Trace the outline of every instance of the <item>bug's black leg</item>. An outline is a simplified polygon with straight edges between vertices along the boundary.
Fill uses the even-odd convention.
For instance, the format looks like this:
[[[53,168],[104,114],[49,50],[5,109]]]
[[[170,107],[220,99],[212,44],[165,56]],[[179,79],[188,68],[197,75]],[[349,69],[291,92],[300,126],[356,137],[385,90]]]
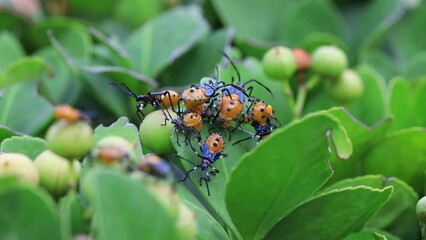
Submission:
[[[251,136],[237,141],[231,144],[234,145],[235,145],[239,143],[244,141],[249,140],[259,135],[255,134]]]

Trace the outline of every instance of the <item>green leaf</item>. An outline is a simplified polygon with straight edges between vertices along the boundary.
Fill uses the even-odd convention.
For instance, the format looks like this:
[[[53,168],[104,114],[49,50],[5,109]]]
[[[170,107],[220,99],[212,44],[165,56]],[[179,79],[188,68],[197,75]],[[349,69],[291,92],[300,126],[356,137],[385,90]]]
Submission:
[[[367,222],[366,227],[381,229],[388,231],[390,233],[403,239],[415,239],[418,235],[418,220],[416,216],[416,204],[419,198],[416,192],[408,185],[404,182],[396,178],[387,178],[382,186],[393,186],[394,190],[392,195],[388,202]]]
[[[115,18],[120,21],[122,21],[134,27],[136,27],[145,22],[153,18],[161,13],[161,12],[165,6],[165,2],[161,1],[141,0],[122,0],[124,1],[117,2],[114,11]]]
[[[82,85],[80,81],[73,75],[68,67],[53,47],[46,47],[36,52],[35,55],[45,59],[51,67],[53,73],[45,78],[41,82],[40,86],[40,90],[41,94],[55,104],[64,103],[68,103],[74,105],[80,95],[82,89]]]
[[[22,39],[25,45],[31,50],[36,50],[46,46],[51,46],[48,38],[48,33],[47,35],[48,30],[53,32],[56,37],[60,38],[62,34],[73,30],[78,31],[86,31],[86,27],[78,21],[66,18],[60,17],[55,17],[51,18],[48,18],[44,21],[39,22],[36,24],[31,25],[29,29],[23,35]]]
[[[424,104],[422,103],[426,102],[426,78],[423,78],[423,80],[419,85],[417,88],[417,90],[415,98],[415,109],[414,111],[418,114],[416,115],[417,121],[417,126],[426,126],[426,111],[424,111]]]
[[[181,86],[194,84],[194,82],[198,81],[203,77],[212,75],[214,71],[214,67],[223,57],[219,51],[223,51],[227,45],[229,46],[234,33],[231,29],[223,29],[213,33],[204,41],[181,57],[168,67],[163,74],[164,78],[161,82],[165,85],[181,85]],[[186,67],[191,65],[191,68]]]
[[[424,187],[424,169],[426,169],[426,145],[424,144],[426,141],[426,131],[422,128],[410,128],[391,133],[385,138],[373,146],[363,159],[363,171],[367,174],[381,174],[385,176],[391,176],[396,177],[410,184],[416,191],[418,193],[422,194]]]
[[[346,109],[339,107],[335,107],[327,110],[332,116],[336,117],[347,132],[353,146],[353,155],[347,159],[343,160],[333,156],[330,161],[334,171],[333,177],[329,180],[327,184],[333,183],[346,178],[356,176],[360,174],[360,165],[362,162],[363,155],[370,149],[373,144],[385,136],[386,132],[390,127],[392,123],[390,118],[383,119],[372,126],[368,126],[363,123],[350,114]]]
[[[326,1],[311,0],[297,1],[291,1],[287,0],[281,1],[269,1],[268,4],[253,0],[245,1],[243,5],[237,0],[214,0],[212,2],[217,11],[219,16],[226,25],[235,27],[238,36],[250,44],[262,42],[275,42],[279,41],[284,42],[288,45],[293,46],[302,40],[305,36],[313,31],[329,33],[337,36],[343,39],[343,21],[334,7]],[[254,9],[257,14],[252,14]]]
[[[5,69],[4,73],[0,75],[0,89],[8,85],[14,84],[20,82],[34,80],[41,78],[42,74],[46,73],[50,71],[50,67],[49,66],[44,59],[37,57],[24,57],[17,60],[12,63]]]
[[[409,61],[413,57],[420,51],[425,51],[424,44],[426,41],[426,33],[423,31],[426,20],[426,4],[422,3],[418,8],[413,11],[409,12],[392,30],[389,34],[387,39],[388,39],[392,48],[393,52],[403,61]],[[414,38],[411,36],[417,36]]]
[[[154,239],[177,239],[177,235],[174,220],[161,204],[143,184],[126,176],[105,168],[98,168],[86,173],[82,181],[82,190],[89,202],[94,208],[94,213],[93,230],[95,230],[99,239]]]
[[[53,110],[51,104],[41,97],[36,95],[34,92],[34,87],[32,82],[27,82],[24,84],[20,84],[12,86],[5,91],[3,96],[0,100],[0,112],[2,113],[0,116],[0,125],[5,125],[17,131],[32,135],[37,133],[47,125],[52,118],[52,114]]]
[[[221,225],[217,221],[203,206],[192,194],[186,187],[181,184],[176,186],[176,190],[180,198],[196,215],[197,229],[198,229],[197,234],[197,239],[230,239],[225,231]]]
[[[196,43],[205,36],[209,28],[206,22],[203,18],[199,8],[195,6],[189,6],[187,7],[178,7],[166,12],[146,23],[131,34],[125,45],[133,65],[133,69],[147,76],[154,77],[165,67],[190,49]]]
[[[278,130],[249,153],[244,155],[232,173],[226,188],[226,205],[234,223],[245,239],[262,239],[278,221],[287,215],[325,183],[333,175],[329,163],[330,153],[328,149],[330,147],[328,134],[330,130],[339,128],[338,122],[326,112],[308,115],[302,120],[291,123],[282,129]],[[277,154],[277,149],[283,149],[282,154]]]
[[[54,32],[62,46],[70,56],[74,58],[87,59],[91,57],[93,51],[93,47],[92,40],[89,34],[86,29],[75,29],[71,28],[66,30],[62,32],[58,35]]]
[[[140,142],[139,133],[138,129],[134,124],[130,123],[127,117],[121,117],[114,122],[114,123],[109,126],[99,125],[101,126],[96,127],[94,134],[95,140],[97,142],[106,137],[111,136],[117,136],[122,137],[134,145],[135,151],[135,156],[138,162],[142,156],[142,148]]]
[[[372,125],[379,121],[385,117],[385,101],[384,97],[385,87],[384,79],[375,71],[371,68],[367,66],[361,66],[354,70],[360,75],[363,82],[364,87],[364,91],[361,97],[349,104],[348,108],[349,112],[355,116],[358,119],[368,125]]]
[[[0,239],[38,239],[55,240],[60,239],[58,219],[53,200],[43,191],[32,187],[20,185],[15,185],[5,189],[0,189],[0,212],[2,213],[0,217]]]
[[[352,233],[345,237],[344,240],[399,240],[401,239],[387,232],[377,229],[364,228],[363,230],[355,233]]]
[[[391,130],[398,130],[410,127],[416,126],[417,121],[416,117],[418,113],[414,109],[415,102],[414,95],[415,97],[414,91],[407,80],[402,78],[397,77],[392,80],[388,89],[388,110],[389,114],[393,115],[394,119],[394,123],[391,128]]]
[[[317,48],[324,45],[333,45],[341,49],[346,52],[348,52],[348,49],[345,42],[340,38],[334,35],[329,33],[317,32],[313,31],[313,32],[306,35],[301,41],[298,45],[298,47],[302,48],[309,52],[312,52]]]
[[[379,189],[363,186],[357,186],[324,192],[300,206],[277,224],[268,234],[266,239],[341,239],[352,232],[359,231],[368,219],[374,215],[389,198],[392,193],[393,187],[386,187],[383,189]]]
[[[0,143],[6,139],[11,137],[14,136],[22,136],[23,134],[16,131],[6,126],[2,125],[0,125]]]
[[[22,16],[18,16],[17,14],[10,11],[4,11],[4,10],[0,12],[0,29],[6,29],[10,31],[18,32],[23,28],[25,27],[26,23]]]
[[[81,200],[77,195],[77,193],[73,191],[69,191],[67,195],[59,200],[59,207],[60,211],[59,214],[61,231],[61,235],[62,239],[69,239],[78,234],[82,234],[87,233],[87,222],[85,218],[85,214],[84,209],[82,205]]]
[[[368,3],[365,7],[360,10],[358,15],[354,20],[354,25],[349,29],[354,29],[352,35],[351,41],[354,51],[355,52],[361,52],[368,51],[372,47],[377,44],[390,29],[403,17],[407,10],[403,5],[400,0],[391,0],[387,1],[373,0]]]
[[[406,63],[403,70],[401,74],[407,78],[410,79],[417,78],[421,78],[425,76],[426,75],[426,71],[425,70],[422,66],[426,65],[426,51],[422,51],[408,59],[403,63]]]
[[[9,32],[5,31],[1,31],[0,34],[0,52],[2,53],[0,56],[0,71],[2,71],[7,68],[9,64],[17,60],[25,55],[25,53],[19,41],[14,35]]]
[[[326,33],[339,39],[343,39],[345,35],[344,26],[344,22],[342,17],[330,1],[316,0],[304,0],[295,11],[288,11],[292,8],[287,8],[281,9],[286,13],[281,13],[280,16],[286,14],[290,15],[287,25],[277,28],[278,35],[277,39],[281,39],[289,45],[293,46],[313,32],[320,33]]]
[[[372,50],[365,52],[361,57],[360,63],[368,65],[372,67],[372,68],[376,70],[382,75],[386,82],[389,82],[391,79],[400,74],[401,70],[402,71],[400,66],[395,63],[389,55],[381,51],[377,50]]]
[[[0,152],[8,152],[21,153],[27,156],[31,159],[33,160],[42,152],[48,148],[45,140],[37,137],[25,136],[14,136],[3,141],[1,144]]]

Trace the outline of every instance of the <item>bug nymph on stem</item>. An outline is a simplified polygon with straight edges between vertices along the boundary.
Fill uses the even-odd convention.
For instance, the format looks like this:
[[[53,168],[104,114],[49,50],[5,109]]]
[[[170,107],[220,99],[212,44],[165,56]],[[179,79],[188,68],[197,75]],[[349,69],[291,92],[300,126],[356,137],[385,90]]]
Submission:
[[[189,176],[190,173],[200,168],[202,172],[201,177],[200,175],[199,182],[200,186],[202,186],[202,182],[204,181],[206,185],[208,196],[210,196],[210,192],[208,184],[211,180],[211,175],[215,176],[220,171],[213,166],[213,165],[218,159],[227,157],[228,155],[223,153],[224,145],[224,140],[220,133],[211,133],[207,138],[202,146],[200,141],[199,145],[201,152],[201,154],[193,148],[191,144],[190,145],[195,154],[199,157],[201,161],[198,165],[189,160],[179,156],[182,159],[196,166],[186,172],[185,177],[181,180],[179,182],[185,181]]]
[[[173,119],[167,108],[169,108],[173,111],[175,111],[173,107],[179,104],[181,97],[176,91],[172,90],[161,91],[155,92],[149,92],[145,94],[137,95],[126,85],[124,83],[118,84],[113,82],[109,83],[119,88],[130,96],[134,97],[138,104],[136,107],[136,112],[138,116],[142,121],[145,115],[142,111],[146,105],[150,104],[158,109],[162,111],[165,117],[164,124],[161,125],[166,125],[167,121]]]

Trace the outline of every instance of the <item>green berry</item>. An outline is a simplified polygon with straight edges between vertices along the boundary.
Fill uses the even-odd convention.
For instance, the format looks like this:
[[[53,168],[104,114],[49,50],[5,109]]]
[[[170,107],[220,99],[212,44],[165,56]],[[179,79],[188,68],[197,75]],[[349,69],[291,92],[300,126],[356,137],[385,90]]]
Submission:
[[[56,154],[49,150],[46,150],[37,156],[34,162],[37,168],[40,175],[40,185],[46,189],[50,193],[54,196],[57,197],[63,196],[67,191],[70,184],[70,180],[74,178],[75,181],[74,170],[71,162],[64,158]]]
[[[47,132],[46,136],[46,140],[48,144],[49,149],[61,156],[71,159],[80,158],[86,155],[93,145],[94,144],[93,129],[90,124],[84,121],[72,122],[61,120],[51,125]]]
[[[422,197],[417,203],[416,208],[416,214],[419,219],[420,222],[425,223],[426,223],[426,197]]]
[[[164,182],[158,181],[154,181],[156,182],[148,182],[147,186],[156,197],[169,214],[173,217],[177,217],[179,210],[179,198],[174,189],[168,184]]]
[[[139,130],[142,146],[143,147],[145,146],[156,153],[158,155],[162,155],[162,156],[170,154],[177,152],[176,151],[173,146],[170,136],[173,130],[174,126],[170,121],[167,121],[165,126],[161,125],[165,123],[165,117],[161,109],[156,111],[152,112],[146,116],[140,126]],[[169,111],[173,118],[178,117],[175,113],[169,110]]]
[[[346,54],[340,49],[334,46],[321,46],[314,51],[312,55],[312,68],[314,72],[320,75],[327,77],[335,78],[339,77],[344,70],[348,67],[348,60]]]
[[[342,103],[347,103],[352,101],[358,98],[362,95],[363,91],[363,84],[362,80],[358,74],[354,70],[346,69],[340,76],[336,81],[332,81],[326,82],[326,90],[330,97]]]
[[[280,80],[280,81],[289,79],[296,71],[296,60],[292,52],[289,48],[278,46],[268,50],[263,57],[262,61],[263,69],[266,75],[270,78]]]
[[[16,176],[17,180],[22,183],[33,185],[38,185],[39,181],[39,175],[36,167],[32,160],[26,156],[22,154],[18,153],[0,153],[0,176],[6,176],[11,175]]]

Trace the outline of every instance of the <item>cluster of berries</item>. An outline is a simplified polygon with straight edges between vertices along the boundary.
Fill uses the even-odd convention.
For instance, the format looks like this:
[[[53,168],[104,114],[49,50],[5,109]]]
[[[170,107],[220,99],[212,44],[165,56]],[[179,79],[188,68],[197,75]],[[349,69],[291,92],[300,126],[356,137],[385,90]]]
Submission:
[[[136,113],[142,120],[145,116],[142,111],[146,105],[151,105],[162,111],[165,120],[161,125],[166,125],[169,120],[174,126],[174,130],[183,133],[185,144],[190,146],[194,152],[200,159],[200,164],[191,163],[195,166],[187,172],[185,177],[182,181],[187,179],[189,173],[197,169],[201,169],[200,186],[204,180],[207,187],[210,180],[210,174],[214,175],[220,171],[212,166],[218,159],[228,156],[223,151],[225,143],[223,135],[228,134],[230,142],[235,130],[240,128],[245,124],[251,125],[254,130],[249,137],[235,141],[233,145],[254,138],[258,138],[257,142],[269,136],[280,124],[275,114],[272,106],[252,95],[254,82],[262,87],[272,95],[270,89],[260,82],[254,79],[243,82],[235,64],[224,54],[237,73],[237,82],[232,76],[231,83],[227,83],[219,79],[217,67],[215,79],[206,77],[200,80],[200,84],[192,85],[180,94],[173,90],[168,90],[148,93],[140,95],[136,94],[124,84],[113,84],[135,99],[138,103]],[[208,126],[209,136],[203,141],[201,133],[203,126]],[[194,149],[192,142],[196,138],[200,151]],[[180,146],[179,133],[175,142]]]

